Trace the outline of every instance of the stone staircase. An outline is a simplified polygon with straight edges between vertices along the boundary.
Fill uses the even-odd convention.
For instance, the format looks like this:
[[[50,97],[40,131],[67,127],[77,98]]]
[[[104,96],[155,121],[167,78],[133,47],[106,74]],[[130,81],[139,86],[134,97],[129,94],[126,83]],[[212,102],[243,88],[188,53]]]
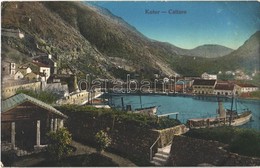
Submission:
[[[169,159],[170,153],[171,145],[169,145],[163,148],[158,148],[158,151],[153,158],[151,162],[153,164],[156,166],[163,166],[167,163],[168,157]]]

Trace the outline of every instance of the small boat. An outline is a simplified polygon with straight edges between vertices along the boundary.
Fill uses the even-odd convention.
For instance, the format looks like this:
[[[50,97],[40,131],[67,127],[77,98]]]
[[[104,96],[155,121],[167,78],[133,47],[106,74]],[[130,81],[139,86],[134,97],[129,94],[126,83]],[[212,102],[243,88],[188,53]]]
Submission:
[[[133,112],[132,110],[132,113],[137,113],[146,115],[151,116],[155,116],[157,111],[157,108],[159,107],[155,106],[143,107],[141,95],[140,96],[140,103],[141,107],[140,108],[136,108]],[[127,107],[127,111],[131,111],[131,107],[130,105],[128,109]]]
[[[157,110],[157,106],[153,106],[149,107],[139,108],[135,109],[136,110],[132,112],[134,113],[139,113],[151,116],[154,115],[156,115]]]
[[[209,118],[198,118],[190,119],[187,121],[187,125],[191,128],[200,128],[215,127],[227,125],[234,126],[239,126],[245,124],[250,121],[252,117],[252,113],[250,110],[246,109],[244,109],[244,111],[240,113],[237,112],[237,107],[236,110],[233,110],[234,98],[233,96],[232,99],[231,109],[224,109],[221,101],[219,99],[218,104],[219,108],[217,109],[217,113],[220,115],[215,117]]]

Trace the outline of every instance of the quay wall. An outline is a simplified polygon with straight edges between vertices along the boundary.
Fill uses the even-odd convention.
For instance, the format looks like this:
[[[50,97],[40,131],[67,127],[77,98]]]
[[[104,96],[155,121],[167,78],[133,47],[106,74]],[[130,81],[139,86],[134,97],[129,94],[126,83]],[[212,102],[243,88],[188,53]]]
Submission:
[[[199,139],[183,136],[176,136],[173,138],[170,155],[168,162],[168,166],[198,166],[205,165],[210,166],[208,165],[215,166],[260,166],[260,158],[256,158],[239,155],[235,153],[232,153],[224,149],[228,145],[215,141],[210,141]]]

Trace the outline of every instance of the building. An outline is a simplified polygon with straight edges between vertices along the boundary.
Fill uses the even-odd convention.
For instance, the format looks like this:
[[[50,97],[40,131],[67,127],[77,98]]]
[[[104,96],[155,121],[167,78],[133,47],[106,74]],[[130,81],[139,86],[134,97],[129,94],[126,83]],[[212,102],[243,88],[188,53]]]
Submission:
[[[235,84],[227,83],[217,83],[214,90],[214,94],[216,95],[231,96],[234,94],[238,94],[236,91],[236,89]]]
[[[1,72],[3,76],[13,76],[16,72],[16,63],[7,61],[2,61],[1,65],[2,67],[2,72]]]
[[[14,75],[14,80],[16,80],[24,78],[24,76],[22,72],[21,71],[17,71]]]
[[[41,101],[27,95],[20,93],[22,94],[15,95],[3,101],[2,100],[1,119],[1,145],[2,151],[15,150],[21,150],[32,151],[46,146],[47,142],[46,134],[51,131],[55,131],[63,126],[63,121],[68,117],[62,113],[51,106]]]
[[[50,73],[53,74],[57,74],[57,63],[56,59],[54,59],[52,55],[48,54],[42,54],[40,55],[35,57],[34,60],[34,61],[43,63],[44,64],[48,66],[49,68],[50,66]]]
[[[17,68],[19,68],[19,72],[20,70],[24,75],[28,74],[32,72],[32,69],[28,66],[21,66]]]
[[[27,63],[22,66],[25,67],[30,67],[32,73],[33,72],[35,74],[39,74],[37,75],[41,76],[41,81],[47,81],[51,74],[50,69],[50,67],[49,66],[42,63],[41,62],[33,61],[34,62]]]
[[[196,94],[214,94],[214,89],[216,84],[216,80],[209,80],[199,79],[195,79],[193,83],[192,89],[193,87],[193,93]]]
[[[27,74],[23,77],[29,81],[42,81],[42,77],[44,80],[45,77],[42,72],[41,76],[39,73],[32,72]]]
[[[205,72],[205,74],[204,72],[201,76],[202,79],[209,80],[216,80],[217,79],[217,75],[209,74]]]
[[[189,91],[189,88],[191,88],[192,84],[193,81],[187,80],[178,80],[176,83],[175,87],[176,91],[177,92],[184,93]]]
[[[258,87],[254,85],[250,84],[247,84],[237,83],[238,89],[240,93],[246,93],[253,92],[258,90]]]

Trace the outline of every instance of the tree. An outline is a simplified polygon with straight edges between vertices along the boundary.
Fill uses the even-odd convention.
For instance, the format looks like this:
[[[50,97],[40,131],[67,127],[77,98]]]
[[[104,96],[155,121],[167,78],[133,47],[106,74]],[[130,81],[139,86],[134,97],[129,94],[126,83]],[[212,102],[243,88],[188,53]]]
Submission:
[[[47,134],[47,135],[49,139],[49,144],[47,150],[47,151],[50,155],[50,157],[54,160],[58,160],[58,161],[63,158],[67,156],[72,152],[72,147],[71,149],[70,145],[72,141],[72,136],[66,128],[60,128],[55,132],[51,132]]]
[[[98,132],[97,132],[95,136],[97,143],[97,150],[99,153],[108,147],[111,143],[112,142],[111,139],[107,133],[108,132],[106,132],[102,130]]]

